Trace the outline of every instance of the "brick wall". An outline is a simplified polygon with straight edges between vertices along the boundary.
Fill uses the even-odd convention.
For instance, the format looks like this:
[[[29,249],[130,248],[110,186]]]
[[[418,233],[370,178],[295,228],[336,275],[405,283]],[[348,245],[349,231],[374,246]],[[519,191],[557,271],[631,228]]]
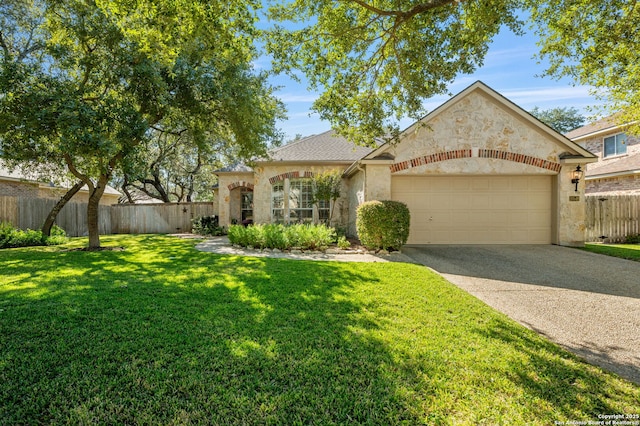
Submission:
[[[603,135],[588,139],[579,143],[581,145],[594,154],[598,156],[598,162],[589,164],[586,169],[592,172],[596,172],[598,168],[607,166],[618,160],[625,158],[629,155],[634,154],[640,154],[640,137],[627,135],[627,151],[626,155],[603,158],[604,144],[604,138],[620,133],[619,131],[613,131]]]
[[[30,183],[25,182],[9,181],[0,181],[0,196],[16,196],[31,198],[39,198],[39,191],[38,186]]]
[[[603,154],[604,138],[620,133],[619,131],[611,131],[613,132],[591,138],[579,144],[583,146],[588,150],[599,157],[601,161],[603,158]],[[627,135],[627,154],[640,153],[640,138],[636,136]]]
[[[586,183],[586,189],[585,193],[588,195],[593,194],[605,193],[613,195],[634,192],[640,193],[640,176],[625,176],[621,177],[616,177],[600,179],[588,180]]]

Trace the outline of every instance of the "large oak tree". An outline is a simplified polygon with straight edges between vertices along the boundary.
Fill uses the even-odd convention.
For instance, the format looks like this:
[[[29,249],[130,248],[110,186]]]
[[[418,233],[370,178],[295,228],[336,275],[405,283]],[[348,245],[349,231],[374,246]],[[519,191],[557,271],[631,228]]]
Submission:
[[[432,96],[446,93],[448,84],[460,75],[473,73],[483,62],[492,39],[499,31],[510,30],[520,35],[529,25],[540,37],[540,55],[550,61],[549,75],[557,77],[569,75],[576,83],[594,86],[614,110],[623,109],[628,113],[623,118],[630,121],[638,118],[640,109],[640,39],[636,34],[640,26],[640,9],[633,0],[524,0],[285,0],[271,5],[270,16],[276,23],[272,31],[267,32],[267,48],[273,56],[276,69],[296,74],[302,71],[312,87],[322,93],[312,107],[342,134],[358,142],[371,144],[377,135],[397,136],[399,119],[407,116],[416,119],[424,115],[423,101]]]
[[[193,138],[203,144],[210,136],[234,146],[241,157],[263,152],[269,140],[279,136],[274,126],[282,111],[281,105],[273,96],[264,76],[255,74],[251,66],[253,51],[251,39],[243,31],[252,31],[254,20],[247,3],[237,0],[232,7],[221,7],[230,3],[187,1],[154,3],[130,2],[126,5],[90,0],[12,0],[2,6],[14,11],[17,19],[0,21],[0,47],[2,51],[0,78],[0,145],[3,156],[15,161],[60,162],[89,189],[88,216],[89,248],[99,248],[98,205],[107,184],[117,169],[129,169],[145,149],[151,127],[171,121],[187,127]],[[161,27],[165,21],[171,23],[164,32]],[[144,15],[149,21],[139,20]]]

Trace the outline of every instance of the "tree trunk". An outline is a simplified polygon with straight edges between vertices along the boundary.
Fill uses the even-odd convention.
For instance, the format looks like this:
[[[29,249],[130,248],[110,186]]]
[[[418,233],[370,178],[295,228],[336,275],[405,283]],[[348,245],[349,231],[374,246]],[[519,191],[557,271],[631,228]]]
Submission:
[[[106,183],[109,177],[102,175],[99,180],[94,189],[90,194],[87,207],[87,221],[89,240],[89,249],[96,249],[100,248],[99,221],[99,206],[100,200],[106,188]]]
[[[42,227],[42,232],[43,236],[50,236],[51,229],[55,222],[56,218],[58,214],[62,209],[81,188],[84,184],[81,180],[74,185],[67,192],[57,203],[52,209],[49,213]]]

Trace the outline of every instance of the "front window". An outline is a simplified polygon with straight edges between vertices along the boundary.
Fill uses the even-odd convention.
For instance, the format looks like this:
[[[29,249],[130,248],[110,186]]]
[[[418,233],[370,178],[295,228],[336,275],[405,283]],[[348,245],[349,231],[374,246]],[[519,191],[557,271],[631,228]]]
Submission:
[[[241,213],[243,222],[247,220],[253,220],[253,191],[243,191],[241,194],[242,199],[241,202]]]
[[[329,223],[330,207],[330,201],[328,200],[319,200],[318,203],[318,218],[321,223]]]
[[[627,138],[627,134],[621,133],[619,134],[604,138],[604,157],[620,155],[627,153],[627,146],[626,142]]]
[[[296,222],[313,221],[313,189],[311,179],[297,179],[295,180],[290,180],[289,193],[289,212],[291,221]]]
[[[282,181],[272,184],[271,202],[272,218],[272,222],[277,223],[315,222],[328,223],[329,220],[331,201],[319,200],[314,205],[314,188],[312,179],[306,178],[286,178]]]
[[[271,199],[272,203],[272,217],[274,222],[284,222],[284,182],[278,182],[272,186],[272,195]]]

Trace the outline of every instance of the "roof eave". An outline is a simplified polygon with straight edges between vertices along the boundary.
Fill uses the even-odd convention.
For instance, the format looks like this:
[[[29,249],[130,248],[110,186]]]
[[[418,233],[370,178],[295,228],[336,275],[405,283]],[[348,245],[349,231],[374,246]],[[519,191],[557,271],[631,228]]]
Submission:
[[[585,176],[585,180],[591,180],[607,178],[616,177],[631,176],[640,175],[640,169],[635,169],[637,170],[631,170],[616,172],[607,173],[594,175]]]
[[[633,121],[635,122],[628,123],[621,125],[616,125],[612,126],[592,132],[569,139],[575,142],[580,141],[586,140],[591,138],[601,136],[609,133],[616,132],[622,132],[628,127],[632,125],[638,124],[640,121]]]

